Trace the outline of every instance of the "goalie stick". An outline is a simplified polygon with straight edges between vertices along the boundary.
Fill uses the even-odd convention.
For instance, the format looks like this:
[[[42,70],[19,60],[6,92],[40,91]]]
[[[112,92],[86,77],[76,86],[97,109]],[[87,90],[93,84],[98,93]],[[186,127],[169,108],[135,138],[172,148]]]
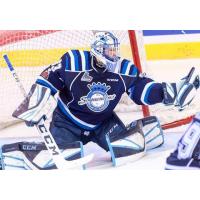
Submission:
[[[57,145],[52,135],[46,126],[45,123],[44,119],[41,119],[39,123],[36,125],[35,125],[46,146],[54,162],[58,169],[67,169],[82,165],[83,165],[91,161],[92,160],[94,155],[92,154],[91,154],[79,159],[70,161],[65,160],[63,156],[61,154],[60,150]],[[26,92],[16,72],[7,55],[3,55],[3,57],[18,86],[21,92],[26,99],[27,96]]]

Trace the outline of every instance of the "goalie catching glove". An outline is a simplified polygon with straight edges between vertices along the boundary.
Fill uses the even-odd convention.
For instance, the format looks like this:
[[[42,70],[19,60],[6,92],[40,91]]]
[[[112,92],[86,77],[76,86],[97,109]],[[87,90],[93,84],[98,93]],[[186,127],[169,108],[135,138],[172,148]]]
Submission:
[[[36,124],[42,119],[48,119],[51,115],[56,107],[57,103],[57,102],[53,96],[52,97],[50,89],[43,86],[37,84],[33,84],[29,93],[25,99],[20,105],[17,109],[12,115],[12,116],[25,121],[27,126],[32,126]]]
[[[179,108],[180,111],[185,109],[191,103],[195,96],[198,88],[199,88],[200,84],[199,80],[199,76],[195,70],[194,66],[190,71],[188,75],[180,80],[179,82],[175,83],[165,83],[167,82],[162,83],[163,87],[164,95],[164,101],[163,103],[167,105],[173,105]]]

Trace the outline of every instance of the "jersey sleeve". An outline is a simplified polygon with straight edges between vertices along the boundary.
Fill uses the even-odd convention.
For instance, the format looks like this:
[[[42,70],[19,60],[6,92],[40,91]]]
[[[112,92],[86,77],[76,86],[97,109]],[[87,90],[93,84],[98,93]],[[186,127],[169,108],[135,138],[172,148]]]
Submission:
[[[46,68],[38,77],[36,81],[36,83],[44,86],[47,87],[51,90],[51,94],[54,95],[59,91],[63,89],[64,87],[64,71],[62,63],[62,59],[57,63],[53,64]]]
[[[161,103],[163,101],[164,97],[162,85],[161,83],[156,82],[150,78],[146,77],[140,77],[140,76],[134,81],[133,81],[132,85],[128,88],[127,92],[129,96],[136,104],[141,105],[152,105],[157,103]]]
[[[140,73],[139,69],[129,60],[125,59],[121,59],[123,60],[120,60],[120,64],[118,65],[120,65],[119,72],[121,75],[129,77],[138,77]]]
[[[131,99],[137,104],[140,105],[150,105],[162,102],[164,97],[163,92],[162,84],[156,82],[152,79],[143,75],[137,67],[130,61],[126,59],[121,60],[120,73],[123,77],[125,81],[126,85],[126,91]]]

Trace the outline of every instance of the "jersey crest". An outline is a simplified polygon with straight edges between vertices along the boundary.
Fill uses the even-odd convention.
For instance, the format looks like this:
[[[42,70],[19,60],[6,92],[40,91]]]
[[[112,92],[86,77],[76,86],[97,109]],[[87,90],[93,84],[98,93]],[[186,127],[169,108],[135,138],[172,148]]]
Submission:
[[[101,112],[107,108],[109,104],[110,101],[115,99],[116,95],[117,94],[108,95],[107,92],[111,87],[110,86],[103,83],[97,82],[99,83],[95,83],[89,84],[87,85],[90,90],[87,96],[83,96],[81,97],[79,102],[77,103],[80,105],[84,105],[86,104],[89,109],[94,112]]]

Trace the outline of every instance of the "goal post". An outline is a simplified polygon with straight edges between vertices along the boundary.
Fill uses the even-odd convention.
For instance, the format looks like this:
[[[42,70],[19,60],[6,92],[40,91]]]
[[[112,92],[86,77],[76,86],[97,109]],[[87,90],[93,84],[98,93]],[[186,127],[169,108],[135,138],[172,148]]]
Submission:
[[[145,52],[144,47],[144,43],[143,43],[139,45],[139,38],[142,37],[141,32],[140,34],[137,39],[137,34],[139,34],[138,32],[133,30],[130,30],[128,31],[129,35],[130,43],[133,59],[134,63],[138,68],[141,71],[139,72],[143,72],[143,69],[141,61],[142,60],[142,56],[141,56],[143,52],[143,60],[147,59],[145,57],[144,50]],[[142,112],[143,110],[144,117],[146,117],[150,116],[150,112],[148,106],[144,105],[142,107]],[[140,48],[140,52],[139,50]]]

